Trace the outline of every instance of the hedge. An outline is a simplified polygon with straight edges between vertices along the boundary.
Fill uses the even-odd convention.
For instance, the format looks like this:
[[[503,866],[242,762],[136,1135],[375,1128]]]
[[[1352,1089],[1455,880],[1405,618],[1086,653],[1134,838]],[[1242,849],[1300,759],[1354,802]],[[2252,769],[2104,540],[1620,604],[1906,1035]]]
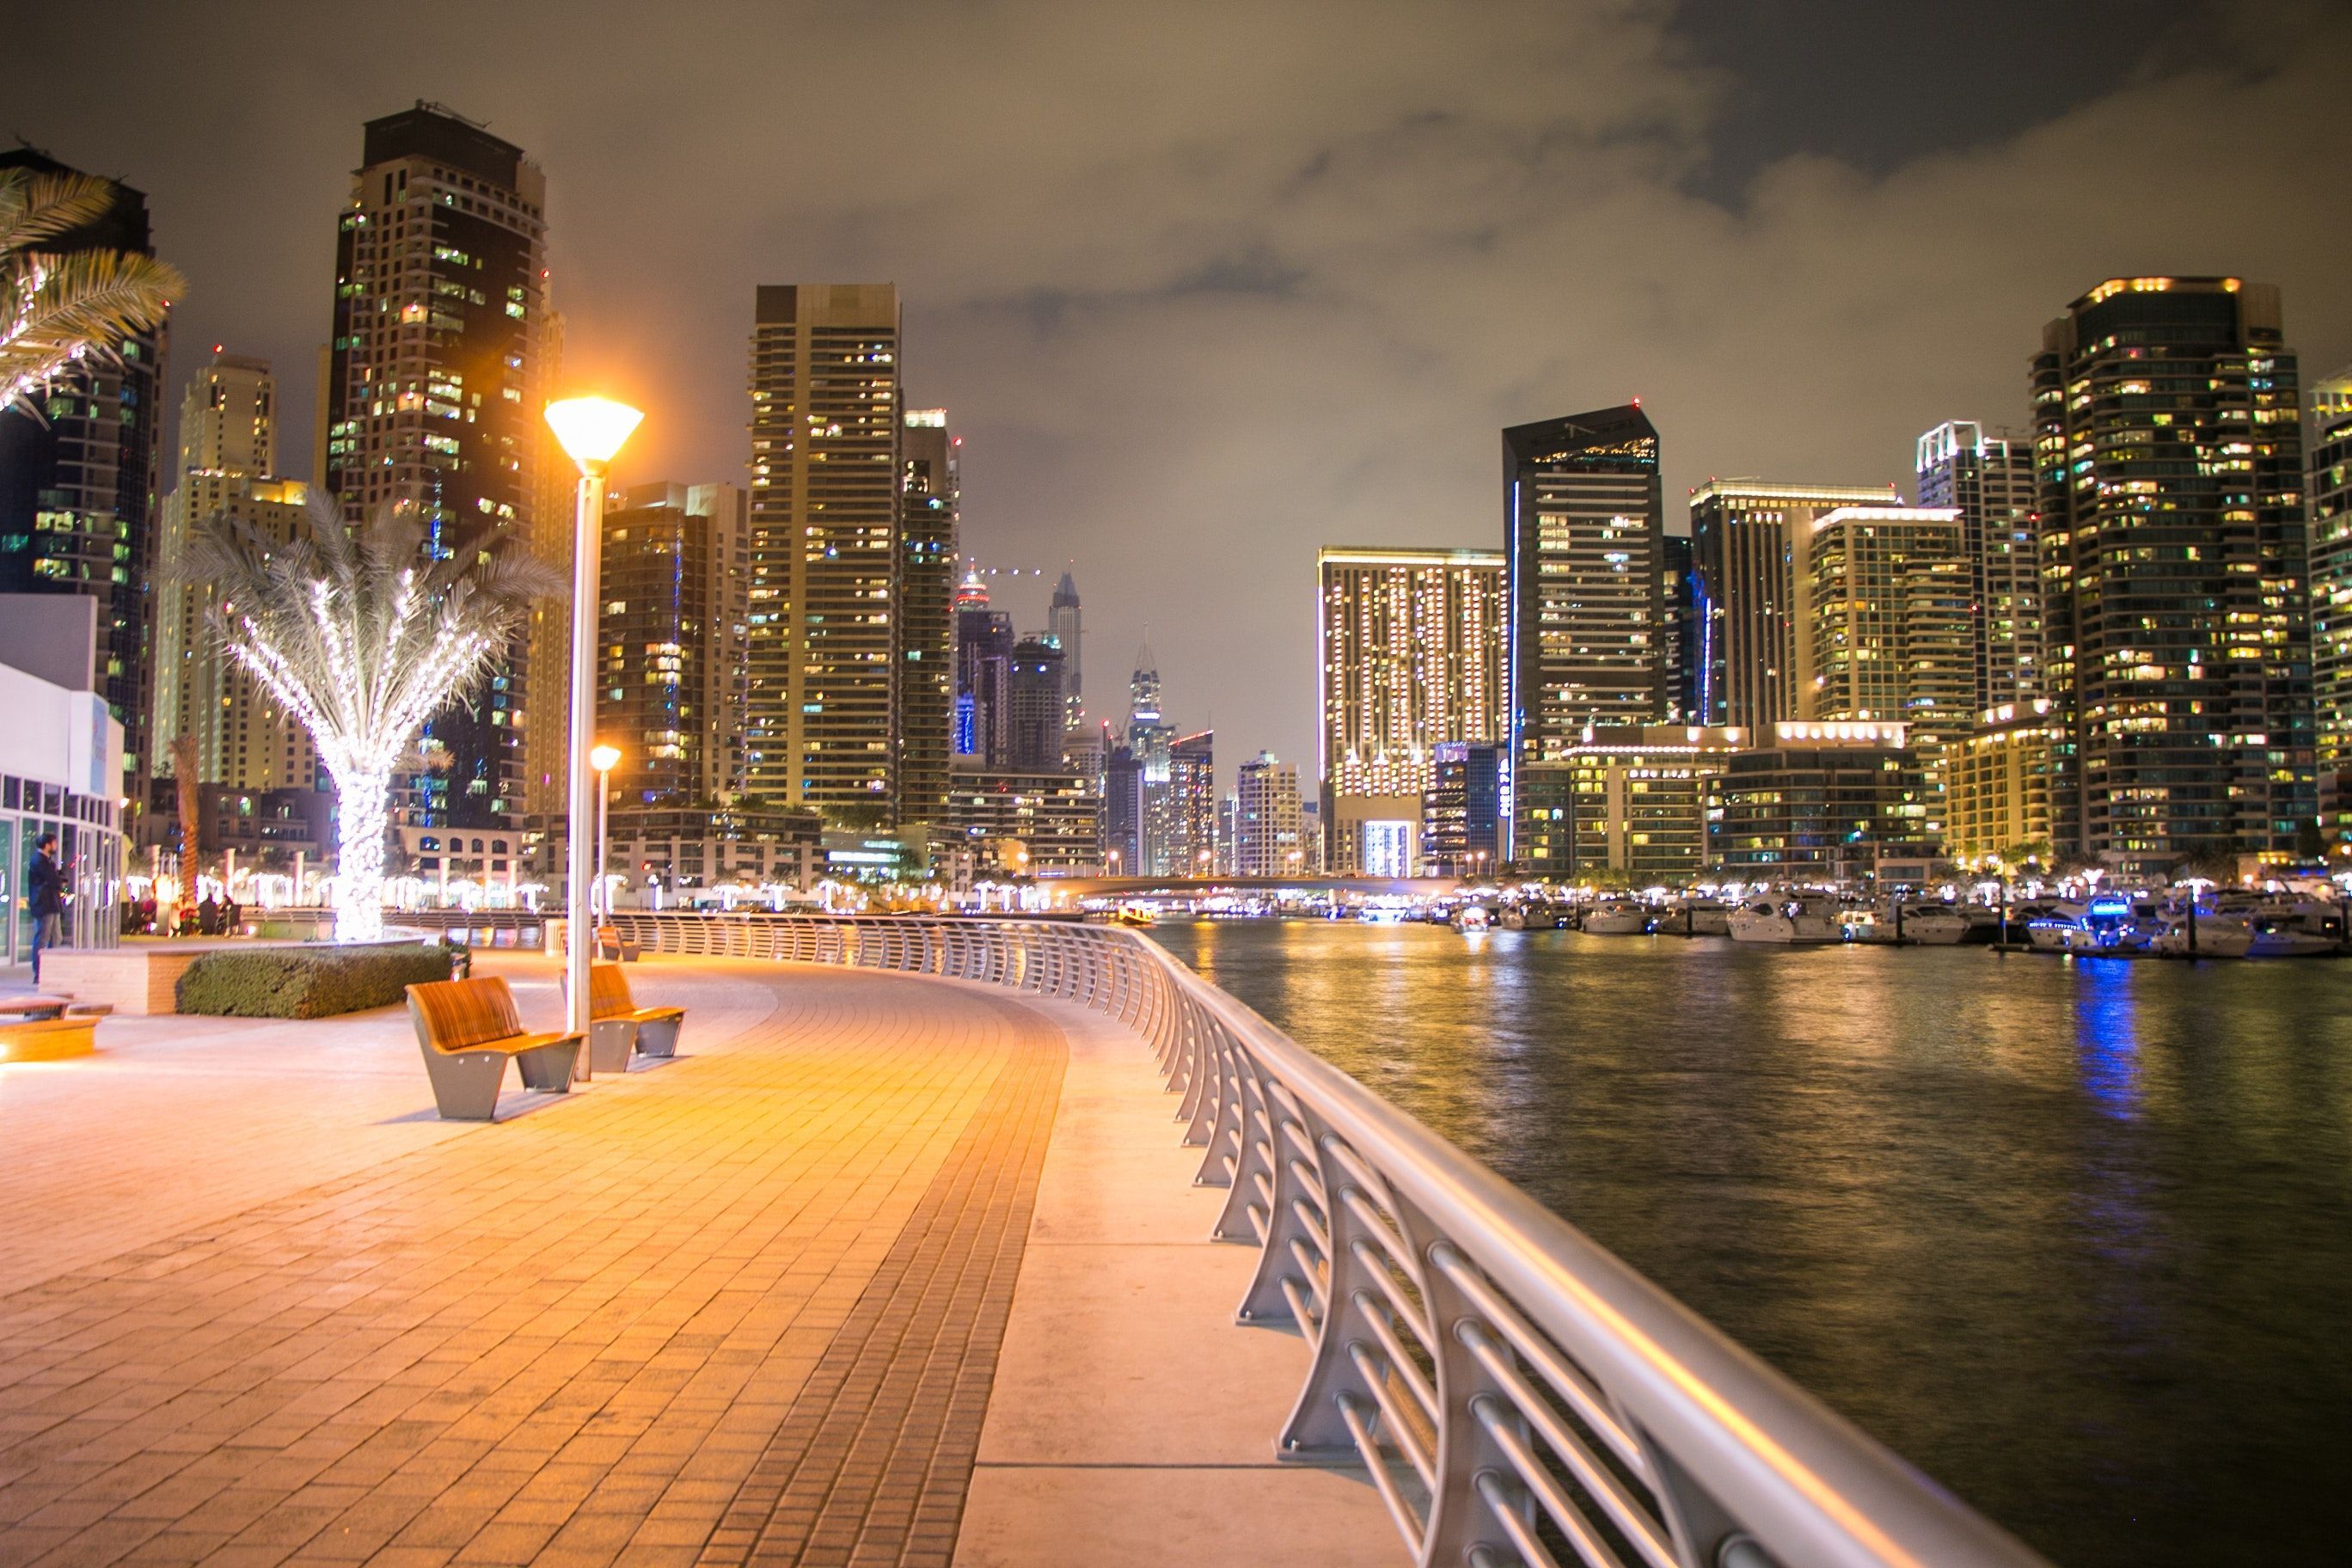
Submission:
[[[401,1002],[407,984],[449,979],[463,964],[467,950],[456,945],[402,942],[349,946],[292,946],[208,952],[195,959],[178,980],[174,995],[181,1014],[258,1017],[316,1018]]]

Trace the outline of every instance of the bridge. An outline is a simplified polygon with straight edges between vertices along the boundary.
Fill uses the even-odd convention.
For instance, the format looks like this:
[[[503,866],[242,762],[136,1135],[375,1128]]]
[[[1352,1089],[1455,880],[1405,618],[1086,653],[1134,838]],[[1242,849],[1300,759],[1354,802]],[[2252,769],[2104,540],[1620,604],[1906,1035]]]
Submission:
[[[1440,898],[1454,893],[1465,885],[1462,879],[1451,878],[1386,879],[1358,877],[1225,877],[1202,879],[1097,876],[1044,879],[1037,885],[1076,899],[1108,897],[1205,899],[1234,894],[1319,893],[1339,898]]]
[[[689,1008],[682,1056],[560,1095],[513,1097],[494,1126],[436,1121],[404,1018],[390,1010],[337,1020],[110,1018],[95,1058],[8,1068],[0,1124],[17,1203],[0,1258],[0,1560],[615,1563],[1243,1564],[1946,1565],[2016,1568],[2040,1561],[1559,1218],[1129,931],[1041,921],[615,915],[654,955],[631,971],[638,999]],[[504,951],[477,960],[512,979],[531,1027],[558,1015],[552,960]]]

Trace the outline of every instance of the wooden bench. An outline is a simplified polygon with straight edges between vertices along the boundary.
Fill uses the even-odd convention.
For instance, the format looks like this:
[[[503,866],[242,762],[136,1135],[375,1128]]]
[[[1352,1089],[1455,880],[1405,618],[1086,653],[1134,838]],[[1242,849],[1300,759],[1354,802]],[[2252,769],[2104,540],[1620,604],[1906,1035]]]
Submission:
[[[685,1011],[682,1007],[637,1007],[625,976],[616,963],[597,963],[591,965],[591,1064],[593,1072],[626,1071],[632,1050],[651,1058],[674,1058]],[[562,980],[568,997],[569,973]]]
[[[607,960],[620,962],[636,962],[641,955],[642,945],[636,939],[625,934],[616,928],[608,925],[598,928],[598,956]]]
[[[83,1014],[38,1016],[0,1016],[0,1062],[47,1061],[91,1054],[95,1049],[94,1037],[99,1016]]]
[[[526,1089],[568,1093],[577,1065],[583,1037],[570,1033],[525,1034],[507,980],[490,977],[408,984],[407,1004],[441,1118],[454,1120],[492,1121],[508,1061],[514,1061]]]

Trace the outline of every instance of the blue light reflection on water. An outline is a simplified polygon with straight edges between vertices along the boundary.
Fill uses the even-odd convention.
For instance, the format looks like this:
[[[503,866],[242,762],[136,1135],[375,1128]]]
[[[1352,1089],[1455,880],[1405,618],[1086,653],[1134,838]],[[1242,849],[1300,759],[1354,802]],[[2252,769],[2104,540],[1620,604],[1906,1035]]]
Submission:
[[[1441,928],[1299,924],[1162,925],[1156,938],[1303,1042],[1510,1177],[1890,1446],[2062,1563],[2341,1562],[2352,1535],[2352,1357],[2344,1352],[2352,1240],[2352,963],[2125,963],[1930,949],[1756,950],[1723,942],[1495,931],[1473,943]]]

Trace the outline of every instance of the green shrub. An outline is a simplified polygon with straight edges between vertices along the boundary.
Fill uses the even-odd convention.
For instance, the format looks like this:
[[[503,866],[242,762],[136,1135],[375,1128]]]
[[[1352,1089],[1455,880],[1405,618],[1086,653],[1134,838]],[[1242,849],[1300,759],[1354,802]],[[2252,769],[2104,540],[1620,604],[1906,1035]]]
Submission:
[[[450,979],[457,952],[447,946],[404,942],[340,946],[271,947],[208,952],[195,959],[176,982],[176,1009],[183,1014],[259,1017],[317,1018],[401,1002],[409,984]]]

